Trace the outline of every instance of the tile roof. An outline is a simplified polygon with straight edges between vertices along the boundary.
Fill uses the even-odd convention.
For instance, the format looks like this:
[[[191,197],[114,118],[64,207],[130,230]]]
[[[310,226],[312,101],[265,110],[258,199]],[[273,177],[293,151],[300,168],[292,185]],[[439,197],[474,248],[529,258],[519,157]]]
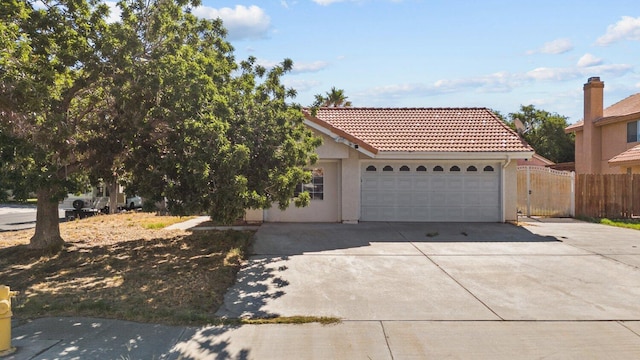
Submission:
[[[608,107],[603,110],[603,116],[595,121],[595,123],[602,122],[606,121],[609,118],[620,117],[637,113],[640,113],[640,93],[637,93],[626,98]],[[583,119],[571,125],[566,128],[565,131],[569,132],[577,130],[581,130],[584,123]]]
[[[376,152],[380,151],[387,152],[528,152],[534,150],[511,129],[489,110],[485,108],[366,108],[344,107],[342,108],[319,108],[314,118],[306,111],[307,118],[317,124],[340,134],[347,134],[350,141],[372,149]]]
[[[618,116],[622,116],[626,115],[640,112],[640,93],[637,93],[626,98],[604,109],[603,114],[603,118]]]
[[[640,144],[629,149],[622,153],[617,155],[609,160],[608,162],[615,165],[623,165],[623,163],[627,163],[636,162],[640,164]]]

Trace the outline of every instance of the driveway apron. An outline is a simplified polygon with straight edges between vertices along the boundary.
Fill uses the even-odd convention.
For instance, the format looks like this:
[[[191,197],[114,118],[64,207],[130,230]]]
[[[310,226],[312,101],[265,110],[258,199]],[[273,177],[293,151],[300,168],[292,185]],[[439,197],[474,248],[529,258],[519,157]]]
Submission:
[[[226,295],[225,302],[218,315],[233,317],[293,316],[297,315],[332,316],[347,320],[414,320],[418,321],[481,320],[640,320],[640,269],[636,266],[640,253],[636,247],[640,238],[632,230],[616,229],[616,248],[598,246],[583,238],[586,233],[578,231],[585,223],[532,223],[520,225],[488,223],[391,223],[329,224],[264,224],[256,234],[255,253],[239,273],[238,281]],[[597,227],[588,232],[609,231],[609,227]],[[610,250],[604,254],[597,253],[600,248]]]

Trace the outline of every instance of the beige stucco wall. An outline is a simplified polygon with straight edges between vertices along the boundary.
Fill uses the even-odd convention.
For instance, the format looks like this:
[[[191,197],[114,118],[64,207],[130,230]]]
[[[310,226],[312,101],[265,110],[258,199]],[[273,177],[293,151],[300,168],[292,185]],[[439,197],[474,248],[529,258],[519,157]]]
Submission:
[[[340,161],[319,161],[313,168],[322,168],[324,172],[324,193],[323,200],[311,200],[310,206],[298,208],[292,203],[287,209],[283,211],[278,208],[276,203],[272,208],[264,210],[264,222],[338,222],[341,218],[341,209],[340,205],[341,193],[340,179],[341,179]]]
[[[323,142],[321,146],[316,149],[316,153],[318,154],[319,158],[324,160],[329,159],[344,159],[349,157],[350,148],[344,144],[337,142],[333,139],[329,137],[314,130],[315,135],[321,137]]]
[[[583,143],[584,139],[583,135],[583,131],[576,131],[575,136],[575,169],[576,173],[584,173],[586,170],[585,165],[585,161],[584,156],[585,156]]]
[[[342,201],[341,207],[342,215],[342,221],[346,223],[355,223],[359,221],[360,217],[360,161],[360,153],[353,149],[348,148],[349,152],[349,157],[341,161]]]
[[[627,167],[610,166],[607,161],[632,147],[637,146],[639,142],[627,143],[627,122],[620,122],[622,123],[617,123],[606,125],[602,127],[602,146],[601,165],[602,173],[627,173]]]
[[[517,161],[510,161],[512,162],[503,169],[504,173],[504,213],[505,221],[517,221]]]
[[[584,141],[583,131],[576,131],[575,146],[576,174],[581,174],[587,172],[586,162],[596,156],[600,173],[606,174],[627,173],[628,167],[610,166],[608,161],[612,158],[629,149],[637,145],[639,142],[627,143],[627,122],[622,122],[605,125],[600,127],[601,141],[601,152],[592,154],[591,149]],[[636,166],[631,168],[634,173],[639,171],[640,166]]]

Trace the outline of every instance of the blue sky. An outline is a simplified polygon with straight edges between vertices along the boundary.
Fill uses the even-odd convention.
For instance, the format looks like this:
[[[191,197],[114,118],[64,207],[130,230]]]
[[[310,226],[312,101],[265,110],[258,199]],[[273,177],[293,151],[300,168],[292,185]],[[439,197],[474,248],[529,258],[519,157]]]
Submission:
[[[284,78],[285,84],[298,90],[297,103],[311,105],[315,94],[327,92],[333,86],[343,89],[354,106],[392,107],[488,107],[506,114],[517,111],[521,105],[533,104],[538,108],[568,116],[570,124],[582,119],[582,86],[590,76],[600,76],[605,83],[605,107],[640,91],[640,8],[637,1],[547,0],[526,1],[516,0],[447,1],[433,0],[296,0],[243,1],[203,0],[203,6],[194,12],[201,17],[221,17],[229,31],[228,39],[234,46],[237,59],[255,56],[260,63],[268,66],[288,58],[294,60],[294,72]]]

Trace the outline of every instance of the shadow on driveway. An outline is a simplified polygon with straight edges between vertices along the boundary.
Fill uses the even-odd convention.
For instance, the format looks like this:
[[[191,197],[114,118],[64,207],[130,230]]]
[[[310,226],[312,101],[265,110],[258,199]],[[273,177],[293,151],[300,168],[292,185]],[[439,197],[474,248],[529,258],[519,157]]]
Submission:
[[[271,223],[263,224],[257,233],[254,248],[254,255],[291,255],[338,250],[348,250],[356,253],[360,247],[361,251],[377,253],[376,244],[385,244],[384,253],[399,251],[404,254],[407,243],[452,243],[465,242],[478,243],[489,242],[493,243],[518,242],[528,243],[543,242],[556,242],[560,240],[552,236],[542,236],[535,234],[523,227],[507,223],[408,223],[364,222],[357,224],[303,223]]]

